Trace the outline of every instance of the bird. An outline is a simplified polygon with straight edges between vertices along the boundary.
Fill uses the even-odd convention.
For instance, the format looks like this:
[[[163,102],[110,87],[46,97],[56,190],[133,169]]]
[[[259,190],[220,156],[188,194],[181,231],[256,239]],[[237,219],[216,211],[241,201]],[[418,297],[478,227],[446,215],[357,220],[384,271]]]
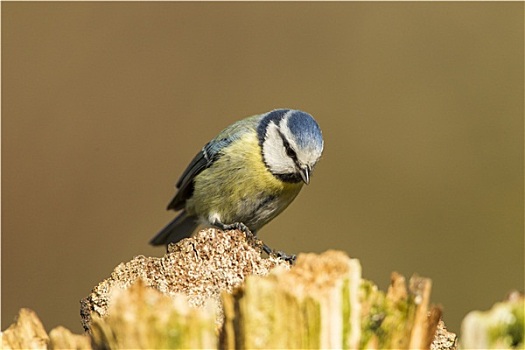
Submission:
[[[202,148],[188,165],[176,184],[177,192],[166,208],[180,212],[170,223],[163,228],[151,239],[150,244],[156,246],[177,242],[192,235],[198,225],[202,224],[216,227],[223,230],[236,229],[255,235],[258,230],[277,216],[295,199],[304,184],[309,184],[312,173],[323,152],[324,142],[320,127],[311,115],[300,110],[281,108],[242,119],[228,126]],[[272,250],[264,244],[263,249],[269,254]]]

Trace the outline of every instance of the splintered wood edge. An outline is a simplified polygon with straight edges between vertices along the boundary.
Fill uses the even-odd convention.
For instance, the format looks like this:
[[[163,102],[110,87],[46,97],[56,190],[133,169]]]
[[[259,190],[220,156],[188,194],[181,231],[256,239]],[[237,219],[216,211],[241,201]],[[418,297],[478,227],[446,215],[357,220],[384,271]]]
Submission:
[[[348,315],[342,316],[340,310],[335,310],[336,319],[321,318],[321,329],[344,328],[338,333],[343,333],[343,340],[334,338],[327,332],[321,330],[322,345],[352,348],[358,347],[361,335],[361,303],[360,289],[363,281],[361,277],[361,267],[358,260],[349,258],[344,252],[331,250],[321,254],[300,254],[293,269],[285,262],[278,259],[261,259],[258,243],[250,243],[241,231],[224,232],[215,229],[201,230],[196,236],[171,246],[168,254],[163,258],[149,258],[142,256],[134,258],[132,262],[119,264],[109,279],[97,286],[90,297],[94,297],[98,304],[83,304],[85,314],[95,310],[104,311],[110,305],[109,298],[114,287],[126,289],[137,281],[143,280],[147,286],[169,296],[179,292],[170,281],[186,281],[185,286],[201,280],[195,266],[219,272],[219,279],[224,279],[217,288],[216,300],[222,300],[223,307],[234,319],[239,305],[230,298],[224,298],[234,289],[234,294],[241,293],[246,284],[244,278],[263,278],[273,280],[279,288],[300,298],[306,296],[332,301],[320,309],[326,314],[327,310],[333,311],[335,306],[344,308],[340,301],[332,302],[342,292],[349,305]],[[442,337],[450,346],[450,339],[455,339],[455,334],[447,332],[440,319],[442,314],[440,306],[430,306],[431,279],[414,276],[410,279],[408,291],[405,278],[399,274],[393,272],[391,282],[385,297],[395,303],[410,300],[415,309],[407,329],[409,336],[409,348],[424,348],[441,349],[436,341],[437,332],[442,330]],[[32,315],[37,320],[31,324],[32,339],[40,339],[41,346],[58,346],[76,337],[65,329],[54,329],[48,337],[38,317],[30,310],[22,309],[18,321],[2,334],[3,345],[12,332],[23,323],[27,315]],[[218,337],[239,337],[234,323],[224,323],[224,327]],[[177,269],[188,270],[193,276],[187,281],[177,275]],[[205,285],[201,285],[191,291],[189,296],[196,296],[201,290],[208,290]],[[243,344],[236,338],[226,340],[227,344]],[[352,327],[334,326],[344,321],[349,321]],[[80,336],[78,340],[82,345],[88,337]],[[216,278],[212,276],[207,285],[216,283]],[[226,271],[229,265],[233,268],[230,272]],[[223,340],[219,340],[220,344],[224,344]],[[347,291],[341,291],[343,286]],[[29,347],[20,345],[14,347]]]

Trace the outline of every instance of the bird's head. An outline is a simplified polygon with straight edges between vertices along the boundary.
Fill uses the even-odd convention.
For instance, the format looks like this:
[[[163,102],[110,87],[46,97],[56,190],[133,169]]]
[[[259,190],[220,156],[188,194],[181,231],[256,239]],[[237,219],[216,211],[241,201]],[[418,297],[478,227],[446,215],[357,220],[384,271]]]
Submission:
[[[307,113],[298,110],[284,109],[278,109],[267,113],[261,120],[257,131],[262,151],[263,159],[266,166],[271,173],[283,181],[295,183],[302,181],[307,184],[309,183],[312,170],[320,158],[323,150],[323,140],[321,131],[317,123],[312,116]]]

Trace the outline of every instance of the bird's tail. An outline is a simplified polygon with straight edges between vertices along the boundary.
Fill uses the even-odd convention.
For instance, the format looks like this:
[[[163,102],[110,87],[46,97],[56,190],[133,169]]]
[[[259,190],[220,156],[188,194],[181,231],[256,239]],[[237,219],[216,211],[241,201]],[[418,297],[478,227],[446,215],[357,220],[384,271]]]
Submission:
[[[190,237],[194,230],[197,228],[198,224],[194,216],[188,216],[186,212],[184,211],[180,214],[160,231],[150,242],[150,244],[156,246],[163,245],[167,245],[170,243],[175,243],[185,238]]]

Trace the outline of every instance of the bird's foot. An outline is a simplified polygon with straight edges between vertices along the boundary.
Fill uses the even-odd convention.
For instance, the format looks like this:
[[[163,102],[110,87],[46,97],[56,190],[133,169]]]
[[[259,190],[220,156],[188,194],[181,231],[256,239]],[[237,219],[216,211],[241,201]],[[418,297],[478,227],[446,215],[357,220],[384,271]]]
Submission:
[[[224,231],[229,230],[238,230],[244,233],[245,233],[246,237],[249,238],[256,238],[256,236],[244,223],[240,222],[236,222],[232,224],[228,224],[216,223],[214,224],[220,228],[220,229]]]

